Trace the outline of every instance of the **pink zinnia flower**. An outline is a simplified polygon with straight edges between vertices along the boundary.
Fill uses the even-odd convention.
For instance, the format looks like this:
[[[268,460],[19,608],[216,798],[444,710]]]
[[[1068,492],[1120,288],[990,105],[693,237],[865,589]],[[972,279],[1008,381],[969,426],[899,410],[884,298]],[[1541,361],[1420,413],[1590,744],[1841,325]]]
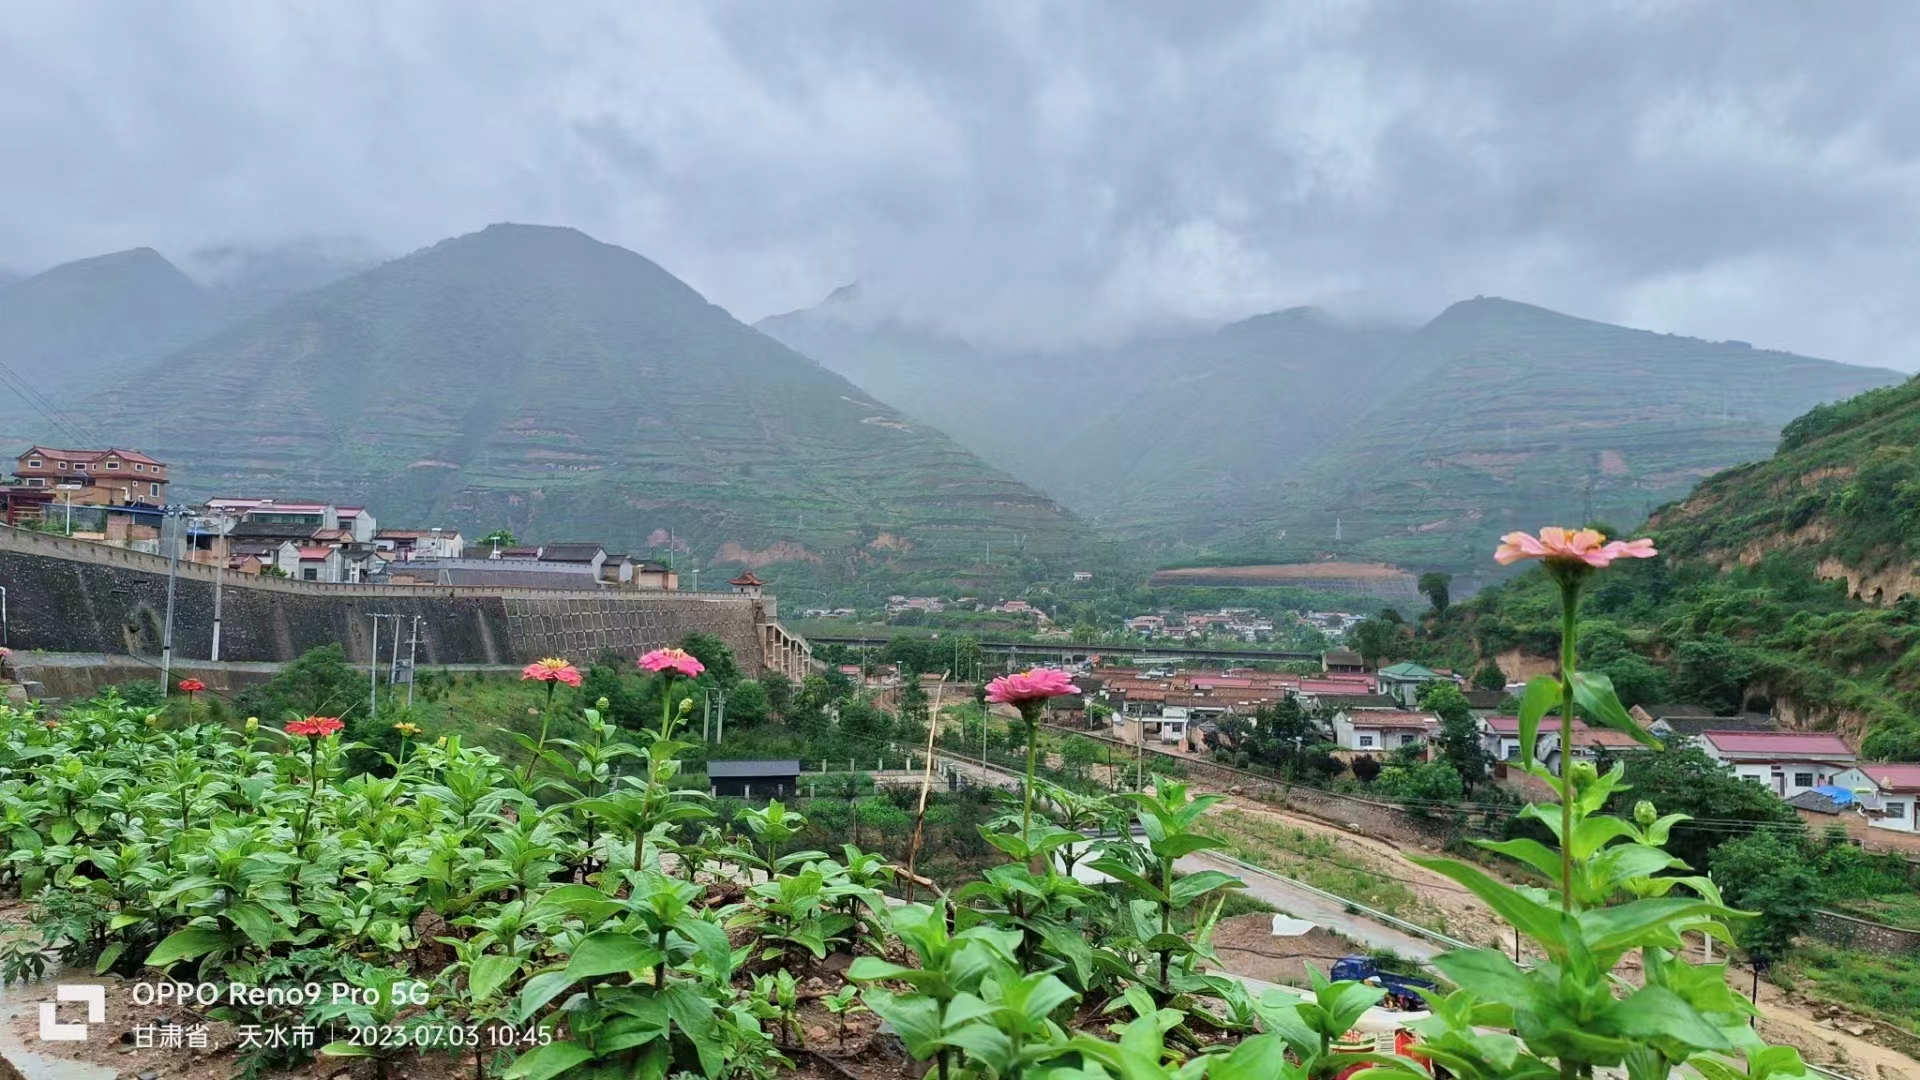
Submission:
[[[638,664],[641,668],[653,672],[672,671],[690,678],[697,677],[705,670],[703,664],[691,654],[680,648],[664,648],[651,651],[639,658]]]
[[[289,722],[285,729],[287,734],[317,739],[336,733],[344,728],[344,724],[339,718],[311,716],[304,719]]]
[[[561,658],[544,658],[526,666],[523,670],[523,680],[530,680],[548,682],[558,682],[575,687],[581,686],[582,674],[569,662]]]
[[[1080,693],[1079,689],[1064,672],[1052,669],[1036,668],[1023,673],[1012,674],[996,678],[989,683],[986,697],[989,702],[1018,705],[1051,697]]]
[[[181,679],[177,685],[177,689],[190,695],[207,689],[205,684],[199,680],[192,678]]]
[[[1522,532],[1507,533],[1495,553],[1495,560],[1504,565],[1531,558],[1581,563],[1594,568],[1605,568],[1616,558],[1651,558],[1657,554],[1651,539],[1644,538],[1632,541],[1607,541],[1603,534],[1593,529],[1572,530],[1559,527],[1542,528],[1538,537]]]

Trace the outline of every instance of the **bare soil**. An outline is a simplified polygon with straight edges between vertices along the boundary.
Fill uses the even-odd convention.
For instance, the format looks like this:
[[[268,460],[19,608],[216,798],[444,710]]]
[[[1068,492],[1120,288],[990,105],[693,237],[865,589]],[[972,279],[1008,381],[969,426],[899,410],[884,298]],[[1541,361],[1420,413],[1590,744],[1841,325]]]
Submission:
[[[1335,961],[1355,951],[1352,943],[1326,929],[1317,927],[1305,934],[1293,937],[1275,937],[1271,931],[1273,915],[1269,913],[1250,913],[1223,920],[1216,926],[1212,942],[1222,970],[1230,974],[1270,982],[1298,986],[1310,985],[1307,970],[1309,963],[1324,976]]]

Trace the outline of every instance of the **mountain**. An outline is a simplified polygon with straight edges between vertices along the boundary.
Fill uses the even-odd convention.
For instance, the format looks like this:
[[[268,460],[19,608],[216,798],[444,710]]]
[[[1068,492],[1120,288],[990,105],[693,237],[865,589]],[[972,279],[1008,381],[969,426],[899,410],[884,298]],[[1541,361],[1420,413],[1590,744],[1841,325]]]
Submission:
[[[1304,308],[1255,317],[1213,332],[1175,334],[1116,346],[1043,354],[993,351],[887,319],[845,289],[822,306],[764,321],[760,327],[910,413],[940,425],[966,446],[1164,562],[1284,562],[1344,558],[1480,572],[1476,553],[1490,536],[1543,518],[1633,521],[1717,470],[1766,455],[1784,423],[1809,408],[1898,380],[1897,373],[1750,347],[1633,330],[1495,298],[1464,300],[1416,330],[1356,322]]]
[[[15,281],[19,280],[22,275],[18,273],[4,268],[0,268],[0,288],[4,288]]]
[[[813,359],[917,420],[937,426],[978,456],[1058,498],[1069,498],[1087,483],[1074,442],[1086,432],[1099,428],[1108,411],[1174,373],[1189,339],[1186,335],[1147,336],[1110,346],[1091,346],[1042,352],[979,347],[959,337],[894,317],[854,284],[837,290],[818,306],[762,319],[755,328]],[[1088,509],[1101,507],[1100,499],[1085,500]]]
[[[63,428],[47,431],[47,410],[57,408],[80,433],[101,429],[69,407],[75,395],[95,388],[200,336],[220,322],[219,307],[209,292],[152,249],[142,248],[67,263],[0,289],[0,360],[42,399],[29,404],[17,389],[0,399],[0,435],[16,443],[31,432],[50,438],[62,435]]]
[[[1754,348],[1741,342],[1714,342],[1624,328],[1501,299],[1482,298],[1455,304],[1407,339],[1387,382],[1358,386],[1353,421],[1299,468],[1297,494],[1271,507],[1274,524],[1308,530],[1315,548],[1331,548],[1336,516],[1342,536],[1338,552],[1419,567],[1482,568],[1479,552],[1502,532],[1549,523],[1601,520],[1631,523],[1720,469],[1768,455],[1783,425],[1812,406],[1900,380],[1898,373]],[[1264,538],[1242,537],[1251,547],[1270,548]]]
[[[1790,727],[1839,731],[1854,741],[1863,759],[1920,761],[1920,378],[1812,410],[1786,425],[1775,455],[1709,477],[1683,499],[1660,508],[1648,524],[1660,557],[1621,563],[1596,577],[1582,609],[1582,654],[1589,669],[1609,674],[1629,704],[1680,702],[1729,713],[1743,708],[1769,710]],[[1557,587],[1537,568],[1483,592],[1428,623],[1415,651],[1427,662],[1469,665],[1497,655],[1511,674],[1544,669],[1558,644]]]
[[[224,318],[235,320],[262,312],[301,292],[323,287],[378,265],[384,260],[366,243],[344,238],[315,238],[264,246],[226,245],[197,249],[185,261],[196,279],[206,282],[223,309]]]
[[[532,539],[594,539],[639,552],[678,544],[704,565],[787,565],[786,579],[841,580],[881,569],[900,573],[979,562],[990,543],[997,558],[1056,556],[1079,545],[1082,526],[1049,500],[989,467],[942,435],[734,319],[653,262],[570,229],[497,224],[290,299],[162,359],[97,400],[122,440],[172,462],[182,495],[301,494],[368,502],[383,520],[399,524],[431,520],[478,532],[503,526]]]

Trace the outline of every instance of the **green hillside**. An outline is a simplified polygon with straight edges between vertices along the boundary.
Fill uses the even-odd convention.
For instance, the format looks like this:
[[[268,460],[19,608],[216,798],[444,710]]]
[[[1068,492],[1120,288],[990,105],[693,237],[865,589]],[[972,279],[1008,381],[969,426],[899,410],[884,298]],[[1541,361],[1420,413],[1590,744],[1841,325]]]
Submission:
[[[814,363],[738,322],[652,262],[569,229],[502,225],[455,239],[315,291],[211,335],[127,379],[96,403],[125,441],[173,462],[182,495],[301,494],[365,501],[387,522],[435,521],[479,531],[501,526],[536,539],[587,538],[643,552],[675,540],[704,566],[780,565],[786,582],[830,582],[974,563],[991,543],[998,563],[1059,556],[1080,544],[1080,525],[1056,505]]]
[[[1788,425],[1778,453],[1764,461],[1728,470],[1699,485],[1689,499],[1661,509],[1649,528],[1663,556],[1607,570],[1583,608],[1582,646],[1588,664],[1611,674],[1629,704],[1677,701],[1723,709],[1770,707],[1796,727],[1839,730],[1859,741],[1863,758],[1920,761],[1920,450],[1920,378],[1813,411]],[[1489,656],[1551,656],[1558,640],[1556,592],[1537,569],[1452,608],[1410,651],[1435,662],[1471,664]],[[1545,513],[1526,526],[1552,523]]]
[[[0,288],[0,361],[27,380],[35,391],[71,414],[71,399],[189,342],[218,324],[219,308],[208,292],[152,249],[142,248],[65,264]],[[16,443],[29,438],[55,438],[60,432],[47,430],[45,416],[14,393],[0,394],[0,436]],[[91,433],[102,428],[83,416],[74,416],[73,425]]]

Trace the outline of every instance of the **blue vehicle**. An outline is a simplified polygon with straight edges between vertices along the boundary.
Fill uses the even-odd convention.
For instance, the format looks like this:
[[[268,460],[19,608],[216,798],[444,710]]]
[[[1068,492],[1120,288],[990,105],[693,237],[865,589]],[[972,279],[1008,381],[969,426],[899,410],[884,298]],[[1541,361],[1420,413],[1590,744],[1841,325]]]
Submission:
[[[1370,957],[1362,955],[1349,955],[1338,960],[1333,964],[1330,975],[1333,981],[1354,981],[1382,987],[1388,992],[1382,1004],[1389,1008],[1401,1010],[1415,1010],[1427,1008],[1419,990],[1438,991],[1438,985],[1430,980],[1381,970]]]

